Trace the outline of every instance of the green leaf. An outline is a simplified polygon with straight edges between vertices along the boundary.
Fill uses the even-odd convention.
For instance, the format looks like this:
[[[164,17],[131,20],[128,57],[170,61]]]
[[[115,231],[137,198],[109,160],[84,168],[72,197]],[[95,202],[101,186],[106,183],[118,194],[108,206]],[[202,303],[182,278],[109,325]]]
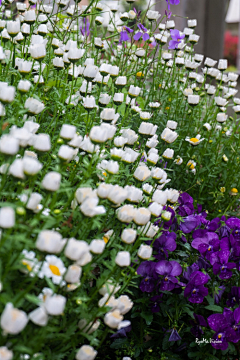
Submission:
[[[34,304],[39,305],[39,303],[42,301],[37,297],[35,296],[30,294],[26,294],[25,297],[25,299]]]
[[[143,98],[141,97],[137,97],[137,101],[139,105],[139,106],[143,111],[145,104],[145,102]]]
[[[150,325],[152,322],[153,318],[153,314],[149,312],[142,312],[141,315],[141,317],[145,319],[147,325]]]
[[[221,313],[222,312],[222,308],[220,306],[214,305],[209,305],[205,307],[205,309],[215,312],[220,312]]]
[[[206,295],[207,302],[208,300],[209,305],[214,305],[214,298],[212,298],[209,294],[207,297]]]

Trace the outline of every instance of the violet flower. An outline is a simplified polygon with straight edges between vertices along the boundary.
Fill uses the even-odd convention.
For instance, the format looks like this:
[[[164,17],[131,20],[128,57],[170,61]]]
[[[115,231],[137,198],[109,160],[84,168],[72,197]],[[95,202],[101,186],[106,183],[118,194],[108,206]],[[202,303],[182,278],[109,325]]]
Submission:
[[[168,341],[177,341],[181,340],[181,338],[176,329],[174,328],[173,328],[170,336]]]
[[[145,261],[141,263],[137,270],[138,275],[140,275],[144,277],[139,286],[140,290],[143,292],[147,292],[149,293],[153,291],[155,287],[157,278],[157,276],[155,272],[155,269],[156,263],[149,261]]]
[[[214,253],[212,253],[210,257],[210,262],[212,266],[213,264],[213,272],[215,275],[219,274],[220,279],[227,279],[231,278],[232,274],[231,270],[234,268],[236,268],[236,264],[234,263],[228,263],[230,253],[229,251],[221,250],[221,251]]]
[[[178,5],[180,2],[180,0],[166,0],[168,6],[168,10],[170,10],[170,5]]]
[[[203,237],[199,237],[194,239],[191,244],[191,246],[200,252],[202,256],[206,257],[207,260],[210,260],[210,257],[212,253],[218,251],[220,247],[220,242],[217,234],[209,232],[207,232]]]
[[[185,193],[182,193],[178,199],[178,203],[181,205],[178,208],[178,214],[183,217],[185,216],[192,215],[194,212],[193,198],[188,194],[184,192]]]
[[[154,313],[156,313],[160,311],[160,309],[159,304],[163,301],[161,300],[163,295],[162,293],[161,295],[157,295],[152,297],[153,298],[150,298],[151,303],[152,301],[151,307],[151,311]]]
[[[233,307],[237,304],[238,306],[240,303],[240,287],[233,286],[231,289],[231,291],[229,295],[228,294],[227,306],[232,307]]]
[[[119,329],[118,331],[117,329],[117,332],[110,336],[111,338],[115,339],[127,337],[127,333],[131,331],[132,329],[131,324],[129,325]]]
[[[202,315],[198,315],[194,313],[193,315],[194,315],[195,320],[191,320],[190,323],[190,324],[194,326],[190,329],[190,330],[195,337],[196,338],[202,338],[200,337],[204,334],[204,330],[203,332],[202,327],[206,327],[208,326],[206,321]]]
[[[139,24],[137,25],[140,31],[136,33],[133,37],[133,39],[137,41],[142,37],[143,41],[145,41],[149,39],[150,38],[148,32],[147,34],[147,29],[141,24]]]
[[[178,279],[175,277],[178,276],[182,273],[182,268],[181,266],[178,262],[174,261],[170,261],[162,260],[157,263],[156,262],[155,272],[163,277],[160,282],[160,290],[165,291],[170,291],[174,289],[176,284],[178,283]]]
[[[211,329],[215,331],[215,333],[212,337],[213,342],[212,340],[211,344],[215,349],[226,350],[228,347],[228,341],[232,341],[233,338],[234,340],[234,331],[229,325],[224,315],[222,314],[214,314],[210,316],[209,316],[207,320],[209,325]]]
[[[141,10],[137,11],[135,7],[133,10],[136,14],[137,16],[137,18],[139,18],[141,14]]]
[[[90,23],[86,17],[85,16],[83,20],[83,24],[84,25],[80,26],[80,30],[83,36],[87,36],[87,38],[90,34],[90,29],[89,31],[90,25]]]
[[[188,300],[192,303],[202,303],[204,298],[204,297],[208,295],[208,289],[204,287],[204,284],[206,284],[210,278],[208,275],[204,274],[200,271],[196,271],[191,274],[189,283],[187,285],[184,291],[184,296],[188,298]]]
[[[189,215],[182,220],[184,221],[180,223],[180,230],[185,234],[189,233],[196,229],[202,223],[200,223],[198,218],[194,215]]]
[[[220,244],[221,250],[229,251],[230,252],[230,256],[231,258],[235,258],[240,256],[240,243],[236,240],[232,234],[231,234],[229,238],[227,237],[222,238]]]
[[[133,30],[126,26],[123,26],[122,31],[120,33],[120,42],[126,41],[130,40],[130,36],[129,38],[128,34],[133,32]]]
[[[180,32],[179,31],[175,29],[173,31],[171,28],[170,32],[172,39],[173,40],[170,40],[168,49],[177,49],[179,44],[181,41],[181,40],[185,38],[185,34],[180,35]]]
[[[165,14],[168,20],[169,19],[170,19],[172,15],[172,13],[170,10],[169,13],[166,9],[165,11]]]
[[[218,305],[219,304],[223,294],[226,288],[224,285],[221,285],[216,291],[215,293],[214,291],[214,303]]]
[[[168,258],[168,252],[171,252],[175,250],[177,246],[176,241],[176,234],[173,232],[164,232],[163,234],[154,241],[154,246],[153,244],[154,249],[156,249],[158,253],[155,257],[159,260]]]
[[[233,331],[232,336],[233,336],[231,340],[234,343],[238,343],[240,340],[240,324],[239,326],[240,318],[240,307],[239,307],[233,311],[227,308],[224,308],[223,314],[229,326]]]

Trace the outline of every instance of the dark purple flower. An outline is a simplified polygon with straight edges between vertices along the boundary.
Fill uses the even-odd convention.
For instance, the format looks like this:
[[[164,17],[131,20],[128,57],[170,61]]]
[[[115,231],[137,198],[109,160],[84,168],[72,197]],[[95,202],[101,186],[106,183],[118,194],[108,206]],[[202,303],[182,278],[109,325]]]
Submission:
[[[231,341],[234,343],[238,343],[240,340],[240,324],[239,326],[240,318],[240,307],[239,307],[233,311],[227,308],[224,308],[223,314],[229,326],[233,331]]]
[[[164,259],[168,257],[168,252],[171,252],[175,250],[177,246],[176,241],[176,234],[173,232],[164,232],[160,237],[155,240],[153,247],[157,250],[158,254],[158,255],[154,256],[159,260]]]
[[[120,42],[126,41],[130,40],[130,36],[129,38],[128,34],[133,32],[133,30],[126,26],[123,26],[122,31],[120,33]]]
[[[155,270],[156,263],[149,261],[145,261],[141,263],[137,270],[138,275],[140,275],[144,277],[144,278],[141,282],[139,287],[142,292],[152,292],[154,289],[156,283],[157,277]]]
[[[232,307],[233,307],[237,304],[238,306],[240,303],[240,287],[233,286],[231,289],[231,291],[228,297],[228,299],[226,303],[227,303],[227,306]]]
[[[117,329],[117,332],[110,336],[111,338],[115,339],[127,337],[127,333],[131,331],[132,330],[131,325],[131,324],[129,325],[119,329],[118,331]]]
[[[176,329],[174,328],[173,328],[170,336],[168,341],[176,341],[181,340],[181,338]]]
[[[155,269],[156,273],[162,276],[162,278],[160,282],[160,290],[166,291],[170,291],[174,289],[176,284],[178,283],[176,276],[179,276],[182,272],[182,268],[180,264],[179,263],[175,261],[170,261],[162,260],[155,264],[156,265]]]
[[[191,244],[191,246],[200,252],[202,256],[206,257],[207,260],[210,260],[210,255],[214,252],[218,251],[220,247],[220,243],[218,239],[218,235],[214,233],[208,232],[205,233],[205,234],[199,237],[195,238],[194,239]],[[195,237],[196,235],[196,234],[197,230],[195,233]]]
[[[227,220],[226,219],[226,224],[229,228],[233,230],[236,230],[240,229],[240,219],[232,217],[230,218]]]
[[[190,281],[191,277],[191,274],[194,272],[199,270],[199,266],[195,263],[191,264],[193,265],[187,267],[185,271],[183,272],[183,276],[184,280]]]
[[[182,220],[184,221],[180,223],[180,230],[185,234],[189,233],[196,229],[200,224],[199,219],[194,215],[189,215]]]
[[[154,313],[156,313],[160,311],[160,309],[159,304],[163,301],[161,301],[163,294],[159,295],[158,295],[151,297],[153,298],[150,298],[151,303],[152,301],[151,307],[151,311]]]
[[[232,275],[232,274],[231,270],[236,267],[236,264],[234,263],[228,263],[229,255],[230,257],[230,253],[229,251],[221,250],[221,251],[214,253],[213,252],[210,256],[210,262],[212,266],[213,264],[213,272],[215,275],[219,274],[219,277],[222,279],[229,279]]]
[[[199,270],[203,270],[202,269],[206,270],[211,267],[211,266],[208,261],[207,261],[201,256],[199,256],[197,263],[198,267],[199,265]]]
[[[90,34],[90,29],[89,31],[90,26],[90,23],[86,17],[85,16],[83,20],[83,24],[84,25],[80,26],[80,30],[83,36],[89,36]]]
[[[179,198],[178,201],[178,202],[180,205],[178,209],[178,214],[183,217],[190,215],[192,215],[194,212],[193,198],[188,194],[186,193],[182,193]]]
[[[202,327],[206,327],[208,326],[206,321],[203,316],[199,315],[198,315],[194,313],[193,315],[194,315],[195,320],[191,320],[190,323],[194,326],[190,329],[193,335],[197,338],[201,338],[204,332],[203,333]]]
[[[141,24],[139,24],[137,25],[140,31],[136,33],[133,37],[133,39],[137,41],[142,37],[143,41],[145,41],[149,39],[150,38],[148,32],[147,34],[147,29]]]
[[[181,40],[185,38],[185,34],[180,35],[180,32],[179,31],[175,29],[173,31],[171,28],[170,32],[172,39],[173,40],[170,40],[168,49],[177,49],[179,44],[181,41]]]
[[[208,289],[204,287],[204,284],[206,284],[210,278],[208,275],[206,275],[199,271],[196,271],[191,274],[189,283],[187,285],[184,291],[184,296],[188,298],[188,302],[189,301],[193,303],[199,303],[203,302],[204,297],[208,295]]]
[[[210,221],[211,222],[207,225],[206,229],[209,231],[215,232],[216,230],[220,228],[221,224],[220,217],[219,219],[218,217],[214,219]]]
[[[166,0],[168,6],[168,10],[170,10],[170,5],[178,5],[180,2],[180,0]]]
[[[235,258],[240,256],[240,242],[236,240],[232,234],[228,237],[230,238],[226,237],[222,238],[220,244],[221,250],[229,251],[230,252],[230,256],[231,258]]]
[[[232,341],[234,337],[234,331],[229,325],[224,315],[222,314],[214,314],[210,316],[209,316],[207,320],[209,325],[211,329],[215,331],[215,334],[213,335],[211,344],[215,349],[226,350],[228,347],[228,341]]]

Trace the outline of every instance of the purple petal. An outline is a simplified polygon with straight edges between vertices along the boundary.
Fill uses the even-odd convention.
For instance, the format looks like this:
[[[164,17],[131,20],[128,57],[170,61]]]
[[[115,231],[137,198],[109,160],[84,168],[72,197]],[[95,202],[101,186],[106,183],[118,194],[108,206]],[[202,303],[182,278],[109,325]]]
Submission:
[[[136,33],[133,37],[133,39],[137,41],[141,38],[142,34],[143,33],[140,32]]]
[[[143,40],[146,41],[150,38],[148,33],[144,33],[143,36]]]
[[[176,261],[170,261],[170,263],[172,266],[171,275],[174,276],[179,276],[182,272],[182,268],[180,264]]]
[[[170,274],[172,269],[172,265],[170,264],[171,263],[165,260],[162,260],[160,261],[156,264],[155,270],[156,272],[157,273],[161,275],[165,275]]]
[[[209,325],[211,329],[217,332],[221,331],[222,330],[227,327],[227,322],[223,314],[212,314],[214,315],[210,315],[207,320]]]

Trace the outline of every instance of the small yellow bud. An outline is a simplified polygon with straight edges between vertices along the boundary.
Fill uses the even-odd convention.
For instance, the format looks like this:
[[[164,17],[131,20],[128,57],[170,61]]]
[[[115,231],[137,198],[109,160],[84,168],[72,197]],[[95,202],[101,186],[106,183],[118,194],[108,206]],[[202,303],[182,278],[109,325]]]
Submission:
[[[220,190],[223,194],[226,190],[226,188],[225,187],[221,187]]]
[[[61,210],[59,209],[55,209],[53,212],[56,214],[60,214],[61,212]]]
[[[26,210],[22,207],[17,207],[16,212],[18,215],[25,215],[26,214]]]

